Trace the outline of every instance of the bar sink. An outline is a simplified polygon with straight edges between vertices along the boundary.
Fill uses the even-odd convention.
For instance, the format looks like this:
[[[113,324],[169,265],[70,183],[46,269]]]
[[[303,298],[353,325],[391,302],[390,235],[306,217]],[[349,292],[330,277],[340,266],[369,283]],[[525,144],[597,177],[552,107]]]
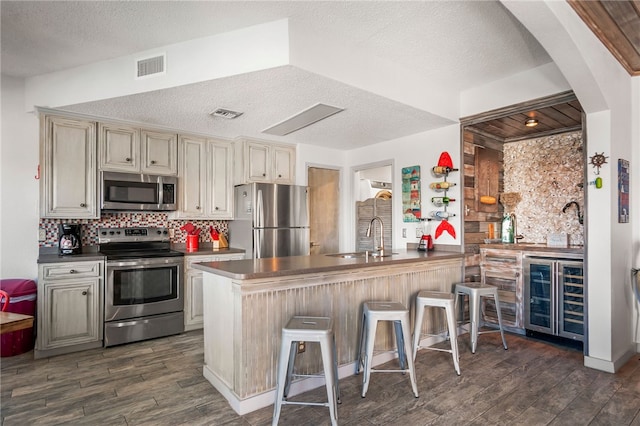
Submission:
[[[347,253],[340,253],[326,254],[326,256],[334,257],[347,258],[345,259],[354,258],[362,258],[367,256],[367,252],[349,252]],[[369,255],[371,257],[388,257],[399,254],[394,252],[390,253],[386,253],[382,256],[378,253],[374,252],[370,252]]]

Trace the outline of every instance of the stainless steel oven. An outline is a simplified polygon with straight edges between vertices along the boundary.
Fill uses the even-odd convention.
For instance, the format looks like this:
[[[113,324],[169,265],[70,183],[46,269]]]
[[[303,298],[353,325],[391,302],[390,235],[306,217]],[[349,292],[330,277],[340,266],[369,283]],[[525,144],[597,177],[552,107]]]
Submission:
[[[183,253],[171,250],[167,230],[162,228],[116,228],[114,229],[101,229],[99,233],[100,251],[106,255],[105,320],[104,332],[105,346],[110,346],[174,334],[184,332]]]

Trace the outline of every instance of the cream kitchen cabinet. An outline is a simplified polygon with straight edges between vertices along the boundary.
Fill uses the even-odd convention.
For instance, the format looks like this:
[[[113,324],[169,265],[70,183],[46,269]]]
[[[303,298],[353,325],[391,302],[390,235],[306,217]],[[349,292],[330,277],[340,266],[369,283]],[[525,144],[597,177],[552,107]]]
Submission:
[[[276,144],[254,140],[238,140],[238,147],[236,157],[237,170],[236,177],[236,183],[241,184],[253,182],[266,182],[288,184],[295,184],[295,172],[296,150],[294,145],[288,145]]]
[[[203,272],[192,267],[194,263],[218,261],[239,260],[245,259],[243,253],[235,254],[197,255],[191,255],[185,256],[185,277],[184,281],[185,285],[185,306],[184,310],[185,326],[185,331],[203,328],[203,304],[202,300],[203,294]]]
[[[233,184],[232,180],[233,172],[233,146],[232,142],[186,136],[180,136],[179,196],[179,209],[176,214],[177,218],[198,219],[231,219],[233,215]]]
[[[39,264],[37,312],[37,336],[34,357],[38,358],[103,346],[103,302],[104,298],[103,283],[104,261],[80,261],[74,262]]]
[[[99,214],[97,194],[96,145],[96,122],[49,115],[41,115],[40,177],[40,215],[44,218],[99,218]]]
[[[99,159],[99,169],[105,171],[113,171],[135,173],[144,173],[160,175],[177,175],[177,134],[147,130],[142,130],[138,128],[114,123],[100,123],[98,135]]]
[[[524,334],[524,290],[522,268],[522,251],[516,250],[509,250],[481,248],[481,278],[483,283],[498,287],[503,324],[508,330]],[[487,322],[498,325],[495,303],[490,298],[483,298],[482,311]]]

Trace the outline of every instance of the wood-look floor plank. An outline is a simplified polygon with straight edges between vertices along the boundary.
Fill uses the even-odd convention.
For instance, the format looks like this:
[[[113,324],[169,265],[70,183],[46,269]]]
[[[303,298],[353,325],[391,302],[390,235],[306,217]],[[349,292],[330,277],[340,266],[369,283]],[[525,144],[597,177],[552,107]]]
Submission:
[[[340,380],[342,404],[338,408],[339,424],[344,425],[499,425],[640,425],[640,360],[635,356],[614,375],[583,367],[583,356],[579,351],[516,335],[507,334],[508,350],[503,350],[499,334],[480,335],[476,354],[471,353],[468,333],[459,336],[461,377],[455,373],[450,353],[420,350],[416,359],[416,373],[420,398],[413,397],[408,375],[396,373],[373,373],[366,398],[361,398],[362,375],[353,375]],[[202,377],[203,351],[203,332],[195,331],[165,338],[37,360],[29,353],[1,359],[0,404],[2,425],[74,424],[99,425],[211,425],[266,426],[271,424],[273,405],[242,416],[237,415],[222,396]],[[330,425],[327,407],[284,406],[279,425]],[[294,397],[302,401],[326,401],[326,389],[322,387]],[[397,368],[397,361],[391,361],[381,368]],[[438,343],[440,348],[449,348],[449,341]]]

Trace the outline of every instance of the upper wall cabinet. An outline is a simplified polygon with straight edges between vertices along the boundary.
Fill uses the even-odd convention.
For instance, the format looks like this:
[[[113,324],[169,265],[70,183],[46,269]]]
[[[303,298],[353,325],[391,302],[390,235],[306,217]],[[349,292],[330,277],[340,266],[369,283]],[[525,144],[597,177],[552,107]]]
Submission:
[[[295,184],[295,172],[296,150],[295,146],[291,145],[277,144],[254,140],[243,139],[238,141],[236,156],[236,184],[241,184],[255,182],[266,182],[288,184]]]
[[[176,216],[180,218],[199,219],[232,219],[233,213],[233,183],[231,178],[233,174],[233,142],[186,136],[180,135],[179,195],[180,203]]]
[[[119,124],[101,123],[99,127],[98,145],[99,149],[99,169],[105,171],[114,171],[136,173],[146,173],[160,175],[177,175],[177,134],[145,130]]]
[[[40,215],[44,218],[99,218],[99,212],[97,200],[96,141],[96,123],[90,121],[71,119],[55,116],[41,116],[41,131],[40,162],[41,168],[40,191]]]

